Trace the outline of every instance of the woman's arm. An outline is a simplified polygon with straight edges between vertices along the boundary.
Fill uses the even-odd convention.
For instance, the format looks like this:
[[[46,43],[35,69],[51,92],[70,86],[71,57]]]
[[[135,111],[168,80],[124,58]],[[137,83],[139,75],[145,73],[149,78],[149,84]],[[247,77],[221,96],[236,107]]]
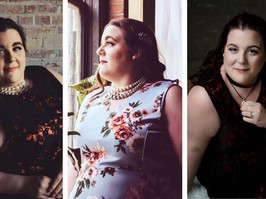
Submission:
[[[182,198],[182,91],[181,87],[177,86],[172,86],[168,91],[166,95],[165,104],[165,114],[167,125],[168,131],[175,148],[179,163],[179,168],[175,168],[178,175],[177,188],[177,193],[180,194],[176,197],[178,198]]]
[[[188,97],[188,157],[188,191],[190,191],[194,178],[196,174],[205,151],[208,145],[210,140],[218,131],[220,126],[220,122],[219,117],[213,104],[204,88],[200,86],[194,86],[190,91]]]
[[[12,174],[1,172],[0,173],[0,193],[5,194],[22,194],[31,198],[40,199],[52,199],[47,191],[47,189],[51,180],[51,179],[45,176],[25,176]]]
[[[69,196],[75,184],[77,176],[77,172],[74,167],[73,163],[70,159],[69,157],[68,159],[68,196]]]

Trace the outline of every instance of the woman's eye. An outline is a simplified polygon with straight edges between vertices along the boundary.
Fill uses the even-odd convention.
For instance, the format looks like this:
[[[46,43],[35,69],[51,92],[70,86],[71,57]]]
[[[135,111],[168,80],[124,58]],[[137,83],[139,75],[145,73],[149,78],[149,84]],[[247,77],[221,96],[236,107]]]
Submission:
[[[22,48],[21,46],[17,46],[13,48],[14,53],[15,52],[17,52],[23,49]]]
[[[235,53],[239,50],[236,48],[229,48],[228,50],[233,53]]]
[[[110,42],[106,42],[107,46],[114,46],[114,43]]]
[[[259,54],[258,53],[258,51],[253,49],[250,49],[248,52],[253,55]]]
[[[3,57],[5,55],[5,51],[1,49],[0,50],[0,57]]]

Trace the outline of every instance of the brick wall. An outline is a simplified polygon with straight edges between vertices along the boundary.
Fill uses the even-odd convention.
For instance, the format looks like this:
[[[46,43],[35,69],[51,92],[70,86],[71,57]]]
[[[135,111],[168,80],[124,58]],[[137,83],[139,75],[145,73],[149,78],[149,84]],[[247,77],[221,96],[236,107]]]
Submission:
[[[7,17],[11,18],[18,23],[23,26],[26,33],[27,41],[28,54],[27,55],[27,65],[40,65],[51,68],[62,74],[62,28],[62,0],[0,0],[0,17]]]
[[[216,47],[219,37],[224,25],[234,16],[239,13],[245,12],[249,12],[257,15],[265,19],[266,19],[266,14],[265,10],[266,6],[266,1],[236,0],[215,0],[217,1],[209,0],[188,0],[188,61],[188,74],[189,76],[193,74],[197,71],[198,67],[202,62],[208,51]]]
[[[109,19],[117,19],[124,18],[125,16],[124,14],[125,10],[124,6],[126,6],[125,0],[110,0],[109,3],[109,12],[110,14]]]

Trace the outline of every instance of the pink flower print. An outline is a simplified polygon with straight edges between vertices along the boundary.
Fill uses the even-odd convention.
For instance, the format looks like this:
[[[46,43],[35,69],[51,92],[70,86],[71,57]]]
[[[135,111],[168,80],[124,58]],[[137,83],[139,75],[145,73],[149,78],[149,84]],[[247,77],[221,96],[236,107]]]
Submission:
[[[128,121],[128,119],[127,119],[122,115],[118,115],[114,117],[109,121],[109,129],[113,129],[113,130],[117,131],[117,129],[118,129],[122,126],[126,125],[126,121]]]
[[[141,121],[142,117],[142,115],[141,111],[137,111],[133,113],[132,112],[131,118],[132,116],[132,122],[135,123]]]
[[[136,134],[130,138],[126,143],[127,147],[128,145],[129,147],[130,152],[134,153],[138,152],[142,152],[144,144],[144,139],[146,138],[142,135]]]
[[[144,117],[148,115],[148,111],[145,109],[143,109],[142,112],[143,117]]]
[[[127,140],[133,135],[132,132],[133,131],[132,128],[125,126],[120,126],[120,128],[116,130],[115,134],[114,134],[116,139],[119,140]]]
[[[82,151],[82,155],[84,155],[88,161],[87,164],[90,166],[96,165],[100,160],[100,159],[105,158],[105,160],[108,156],[108,154],[105,150],[105,148],[99,146],[98,142],[97,145],[98,146],[93,147],[91,151],[87,146],[86,144],[84,148],[86,150]]]
[[[106,174],[108,174],[112,176],[114,176],[114,175],[117,170],[116,168],[110,167],[105,167],[103,171],[101,171],[102,178],[103,176],[104,178]]]
[[[158,96],[155,101],[154,108],[152,112],[155,112],[160,111],[161,102],[163,94],[162,94]]]
[[[123,112],[127,114],[129,114],[135,109],[131,106],[130,106],[126,108],[125,108]]]
[[[79,173],[78,180],[79,181],[87,180],[88,179],[92,182],[94,178],[98,175],[98,171],[96,167],[94,166],[89,166],[83,165],[83,166],[80,171]]]
[[[93,180],[98,174],[98,169],[97,171],[96,167],[92,166],[90,167],[89,167],[87,171],[86,176],[90,181],[94,181]]]

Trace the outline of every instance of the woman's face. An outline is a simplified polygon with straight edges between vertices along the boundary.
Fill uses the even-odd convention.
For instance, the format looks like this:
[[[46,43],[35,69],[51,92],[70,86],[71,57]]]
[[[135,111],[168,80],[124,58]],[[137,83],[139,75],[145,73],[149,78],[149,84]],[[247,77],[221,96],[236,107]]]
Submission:
[[[102,36],[101,42],[101,46],[98,48],[97,53],[99,55],[100,63],[99,68],[100,66],[99,72],[102,77],[110,81],[112,81],[133,73],[134,71],[132,54],[125,41],[123,31],[119,28],[113,25],[108,25],[105,29]]]
[[[226,73],[236,82],[242,85],[247,85],[245,86],[251,85],[255,82],[259,74],[263,67],[265,60],[266,60],[265,49],[263,45],[263,41],[261,35],[255,31],[248,29],[242,30],[238,29],[234,29],[229,32],[226,45],[225,45],[223,57],[224,57],[224,63],[223,65]]]
[[[14,29],[9,29],[5,32],[0,32],[0,86],[10,86],[15,85],[21,82],[24,78],[24,74],[26,63],[26,53],[24,48],[22,42],[21,38],[18,32]]]

